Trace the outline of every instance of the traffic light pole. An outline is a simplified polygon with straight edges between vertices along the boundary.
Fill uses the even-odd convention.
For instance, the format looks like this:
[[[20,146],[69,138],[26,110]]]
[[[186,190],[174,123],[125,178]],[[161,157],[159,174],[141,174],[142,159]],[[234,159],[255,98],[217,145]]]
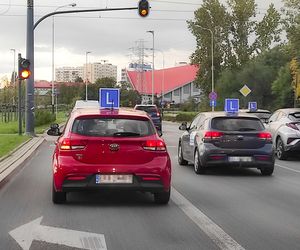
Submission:
[[[34,0],[27,0],[27,29],[26,52],[26,57],[30,62],[31,76],[27,79],[26,83],[25,110],[26,110],[25,115],[25,134],[30,136],[34,136],[35,135],[34,130]]]
[[[22,81],[19,75],[18,76],[18,131],[19,135],[22,135],[22,111],[21,107],[22,103],[21,98],[22,84],[21,86]],[[19,52],[18,54],[18,66],[19,66],[21,58],[21,54]],[[18,71],[19,73],[19,70]]]

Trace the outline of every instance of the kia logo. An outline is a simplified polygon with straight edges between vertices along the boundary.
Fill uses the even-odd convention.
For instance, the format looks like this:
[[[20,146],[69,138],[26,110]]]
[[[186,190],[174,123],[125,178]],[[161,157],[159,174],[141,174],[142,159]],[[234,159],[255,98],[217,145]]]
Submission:
[[[120,147],[119,144],[113,143],[115,144],[110,144],[109,147],[111,151],[118,151]]]

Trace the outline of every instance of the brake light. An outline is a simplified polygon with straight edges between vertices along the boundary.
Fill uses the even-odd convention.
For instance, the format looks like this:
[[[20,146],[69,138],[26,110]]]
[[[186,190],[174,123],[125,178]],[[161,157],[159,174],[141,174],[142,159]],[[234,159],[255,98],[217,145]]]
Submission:
[[[157,114],[158,118],[160,115],[160,113],[158,111]]]
[[[164,142],[160,140],[149,140],[144,143],[143,147],[145,150],[154,151],[166,151],[166,147]]]
[[[64,138],[61,143],[60,145],[60,149],[63,150],[83,150],[86,146],[87,142],[83,140],[72,140],[68,138]]]
[[[272,137],[270,133],[266,132],[263,132],[258,134],[258,138],[266,141],[267,142],[272,142]]]
[[[205,131],[204,139],[215,139],[219,138],[224,135],[224,133],[217,131],[207,131],[206,133]]]
[[[295,130],[299,130],[298,126],[294,123],[286,123],[286,127],[287,126]]]

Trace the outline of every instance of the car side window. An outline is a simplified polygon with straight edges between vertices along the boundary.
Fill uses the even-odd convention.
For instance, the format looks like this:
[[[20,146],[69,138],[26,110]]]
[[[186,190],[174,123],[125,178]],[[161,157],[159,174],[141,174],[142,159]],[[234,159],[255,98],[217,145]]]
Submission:
[[[269,122],[272,122],[276,121],[279,114],[279,112],[275,112],[269,119]]]
[[[201,115],[197,123],[197,129],[201,129],[200,128],[202,129],[204,125],[204,122],[206,117],[203,115]]]
[[[199,115],[195,117],[190,126],[190,130],[195,129],[197,128],[197,124],[199,119],[200,119],[201,115]]]

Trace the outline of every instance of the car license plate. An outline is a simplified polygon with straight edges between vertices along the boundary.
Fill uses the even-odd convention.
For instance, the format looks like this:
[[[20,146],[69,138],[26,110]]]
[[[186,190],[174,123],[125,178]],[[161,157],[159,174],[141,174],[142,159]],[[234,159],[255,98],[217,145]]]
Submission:
[[[96,184],[111,184],[109,183],[116,184],[129,184],[133,183],[133,176],[131,175],[107,175],[97,174],[96,177]]]
[[[252,157],[246,156],[230,156],[232,157],[228,157],[228,161],[231,162],[250,162],[252,161]]]

